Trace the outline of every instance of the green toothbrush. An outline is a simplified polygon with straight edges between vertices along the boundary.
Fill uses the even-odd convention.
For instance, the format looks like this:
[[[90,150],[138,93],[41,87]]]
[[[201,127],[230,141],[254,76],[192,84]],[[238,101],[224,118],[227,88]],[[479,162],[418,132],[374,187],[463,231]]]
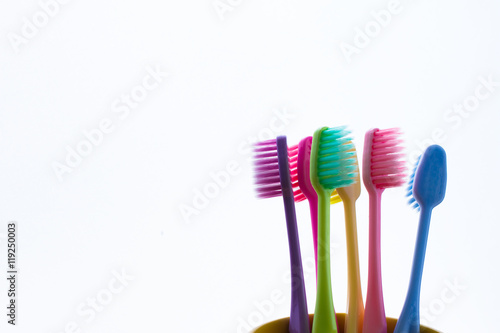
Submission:
[[[333,190],[351,185],[356,181],[357,174],[356,158],[351,138],[347,137],[350,133],[345,126],[332,128],[324,127],[319,129],[314,133],[311,150],[310,178],[313,186],[318,195],[318,262],[317,285],[316,305],[312,329],[312,333],[338,333],[332,295],[330,261],[330,197]]]

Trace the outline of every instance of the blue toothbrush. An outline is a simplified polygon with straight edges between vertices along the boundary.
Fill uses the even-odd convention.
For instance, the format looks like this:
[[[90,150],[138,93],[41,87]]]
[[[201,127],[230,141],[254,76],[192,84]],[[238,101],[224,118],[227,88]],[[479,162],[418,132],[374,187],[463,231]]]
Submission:
[[[408,196],[410,196],[409,204],[420,211],[420,218],[409,286],[405,302],[402,311],[395,328],[394,333],[420,333],[420,317],[419,313],[421,284],[427,241],[430,224],[432,209],[442,202],[445,196],[447,177],[446,154],[443,148],[437,145],[433,145],[428,147],[419,159],[417,163],[413,174],[410,179],[408,190]]]

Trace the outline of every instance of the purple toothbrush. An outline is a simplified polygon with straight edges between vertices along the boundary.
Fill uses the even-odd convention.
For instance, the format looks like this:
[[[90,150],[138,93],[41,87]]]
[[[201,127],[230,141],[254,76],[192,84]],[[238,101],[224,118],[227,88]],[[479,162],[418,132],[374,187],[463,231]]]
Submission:
[[[290,164],[286,136],[280,136],[275,139],[269,140],[255,144],[254,153],[255,151],[255,180],[257,195],[260,198],[268,198],[282,196],[284,203],[289,245],[291,272],[292,283],[291,292],[291,307],[289,329],[289,333],[309,333],[310,331],[303,272],[297,224],[295,211],[294,194],[290,173]]]

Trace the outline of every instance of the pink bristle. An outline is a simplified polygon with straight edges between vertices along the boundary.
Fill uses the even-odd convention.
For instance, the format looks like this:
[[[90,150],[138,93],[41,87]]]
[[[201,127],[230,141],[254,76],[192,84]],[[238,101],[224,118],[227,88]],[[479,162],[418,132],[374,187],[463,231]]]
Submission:
[[[372,156],[371,162],[378,162],[391,161],[395,159],[403,159],[405,158],[405,154],[403,153],[399,153],[401,154],[382,155],[378,156]]]
[[[292,184],[294,195],[294,201],[299,202],[305,200],[306,198],[299,186],[298,179],[298,145],[295,145],[288,148],[289,159],[290,167],[290,172]]]
[[[373,135],[371,165],[371,173],[373,184],[378,188],[383,188],[396,187],[405,184],[406,170],[406,164],[404,160],[404,156],[401,137],[402,132],[398,129],[377,130]]]

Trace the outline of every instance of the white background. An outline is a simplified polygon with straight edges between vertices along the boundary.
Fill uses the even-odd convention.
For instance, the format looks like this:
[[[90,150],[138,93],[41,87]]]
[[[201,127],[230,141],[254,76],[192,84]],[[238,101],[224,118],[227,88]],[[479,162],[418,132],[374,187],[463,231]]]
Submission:
[[[483,100],[473,97],[482,77],[500,83],[500,4],[495,1],[458,1],[402,0],[381,29],[371,11],[387,10],[390,1],[332,1],[264,0],[223,1],[226,11],[217,10],[212,1],[73,1],[50,8],[50,18],[36,0],[1,2],[0,7],[0,258],[4,277],[6,257],[5,233],[8,221],[18,221],[18,326],[6,324],[7,280],[0,278],[0,332],[208,332],[248,332],[247,326],[289,315],[288,247],[281,199],[255,200],[247,147],[255,138],[286,134],[291,145],[321,126],[350,125],[361,157],[364,132],[372,127],[402,127],[408,154],[418,154],[434,135],[448,152],[448,185],[446,199],[433,213],[420,303],[428,325],[445,332],[493,332],[497,326],[499,229],[497,213],[500,162],[499,155],[500,85],[482,91]],[[383,275],[386,315],[398,317],[406,294],[418,217],[405,203],[404,189],[387,190],[383,198]],[[336,311],[345,312],[346,286],[346,260],[342,205],[332,206],[332,282]],[[314,312],[315,286],[311,262],[313,251],[307,203],[299,203],[297,211],[306,274],[309,311]],[[69,150],[85,144],[84,132],[96,129],[104,118],[114,127],[71,170],[59,179],[53,165],[65,162]],[[116,109],[121,97],[139,89],[150,68],[169,73],[129,114]],[[365,191],[358,202],[358,222],[363,289],[366,295],[367,257],[367,196]],[[197,193],[213,182],[210,175],[229,166],[238,166],[227,183],[198,209],[192,205]],[[369,25],[372,37],[347,58],[340,45],[356,47],[355,37]],[[458,115],[446,111],[465,101],[479,104]],[[124,271],[129,278],[120,288],[113,275]],[[272,293],[284,295],[278,304],[269,305]],[[93,311],[88,302],[95,298],[105,303]],[[188,206],[197,213],[186,218],[180,212]],[[276,121],[276,114],[290,114],[285,122]],[[35,30],[28,28],[37,19]]]

